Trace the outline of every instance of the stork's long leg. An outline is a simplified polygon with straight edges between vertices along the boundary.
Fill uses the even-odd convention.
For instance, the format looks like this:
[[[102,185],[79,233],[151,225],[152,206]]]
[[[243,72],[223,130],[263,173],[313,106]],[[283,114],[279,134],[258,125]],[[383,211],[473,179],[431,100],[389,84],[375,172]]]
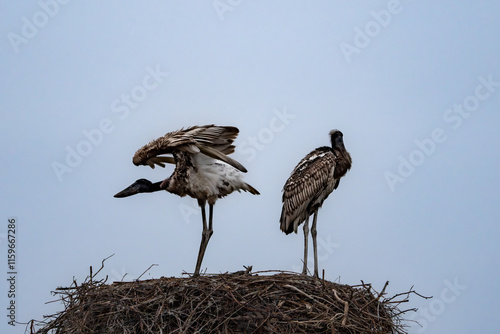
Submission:
[[[318,278],[319,278],[318,269],[317,249],[317,242],[316,238],[317,234],[316,225],[317,221],[318,209],[316,209],[314,213],[313,224],[312,222],[311,233],[313,241],[314,259],[314,276]]]
[[[199,276],[201,265],[208,243],[213,232],[212,225],[213,209],[213,205],[209,203],[209,224],[207,228],[205,205],[205,200],[198,200],[198,204],[199,204],[202,212],[202,216],[203,228],[202,235],[199,252],[195,269],[194,276]]]
[[[209,202],[209,225],[210,237],[213,233],[213,227],[212,223],[213,219],[213,204],[210,204]]]
[[[308,247],[308,242],[309,226],[308,224],[309,220],[309,216],[307,216],[306,220],[303,227],[304,237],[304,252],[303,269],[302,273],[303,275],[307,275],[307,267]]]
[[[194,276],[199,276],[200,269],[204,254],[204,253],[206,246],[206,237],[207,225],[206,218],[205,205],[205,201],[201,200],[198,200],[198,203],[201,209],[202,217],[202,228],[203,226],[202,234],[198,256],[195,269]]]

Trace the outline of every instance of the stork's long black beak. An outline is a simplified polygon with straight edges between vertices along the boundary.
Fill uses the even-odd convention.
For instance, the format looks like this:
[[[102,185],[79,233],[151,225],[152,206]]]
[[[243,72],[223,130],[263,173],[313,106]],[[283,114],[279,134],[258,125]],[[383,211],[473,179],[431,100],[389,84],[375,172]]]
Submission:
[[[127,197],[133,195],[134,195],[140,192],[140,185],[138,182],[134,182],[133,184],[116,194],[113,196],[116,198],[120,198]]]
[[[116,198],[121,198],[131,196],[140,193],[149,193],[158,191],[166,189],[161,188],[162,181],[154,183],[146,179],[138,179],[131,185],[125,189],[113,196]]]

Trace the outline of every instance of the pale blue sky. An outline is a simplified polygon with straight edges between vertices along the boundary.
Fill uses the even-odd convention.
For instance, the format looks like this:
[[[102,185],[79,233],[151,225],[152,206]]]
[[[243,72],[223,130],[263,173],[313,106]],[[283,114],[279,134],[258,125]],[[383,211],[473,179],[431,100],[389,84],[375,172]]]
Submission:
[[[142,278],[172,277],[194,269],[201,232],[201,216],[193,200],[165,193],[145,194],[119,200],[112,196],[140,177],[160,181],[173,171],[133,166],[131,159],[137,148],[169,131],[197,124],[235,125],[240,129],[235,156],[249,171],[244,179],[262,193],[258,196],[238,192],[216,203],[213,233],[202,265],[211,273],[241,270],[243,265],[253,265],[254,270],[301,270],[303,234],[285,236],[279,229],[282,186],[298,161],[313,148],[329,144],[328,132],[335,127],[343,131],[345,144],[353,159],[353,167],[321,209],[318,220],[320,270],[325,268],[326,278],[352,284],[371,281],[378,290],[389,279],[389,295],[414,287],[422,294],[436,296],[432,301],[415,298],[405,306],[422,309],[413,317],[425,327],[413,327],[411,333],[494,333],[500,327],[497,280],[500,252],[498,150],[500,114],[500,4],[495,1],[312,1],[151,1],[144,3],[130,1],[86,2],[44,0],[4,4],[0,13],[0,45],[2,57],[0,83],[2,178],[0,249],[5,269],[7,218],[17,217],[18,321],[27,321],[61,309],[60,303],[44,304],[53,299],[49,291],[85,277],[90,265],[98,268],[102,259],[114,253],[103,271],[112,280],[134,279],[153,263],[157,265]],[[5,310],[8,304],[6,280],[0,282],[0,307]],[[9,333],[21,333],[23,328],[8,326],[4,315],[0,328]]]

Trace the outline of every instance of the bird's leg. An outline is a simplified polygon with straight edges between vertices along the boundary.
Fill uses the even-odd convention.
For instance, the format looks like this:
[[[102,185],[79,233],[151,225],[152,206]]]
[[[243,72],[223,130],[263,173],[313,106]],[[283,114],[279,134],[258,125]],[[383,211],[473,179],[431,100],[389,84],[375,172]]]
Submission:
[[[207,227],[206,217],[205,206],[205,201],[203,200],[198,200],[198,203],[201,209],[202,217],[203,228],[202,235],[199,252],[197,260],[195,269],[194,276],[199,276],[201,265],[209,238],[210,238],[211,233],[209,233],[209,229]],[[212,209],[210,206],[210,217]]]
[[[318,268],[317,249],[317,238],[316,240],[317,234],[316,225],[317,221],[318,209],[316,209],[314,213],[313,224],[312,222],[311,233],[313,241],[314,259],[314,276],[319,279]]]
[[[213,226],[212,222],[213,218],[213,204],[210,204],[209,202],[209,219],[208,230],[207,228],[204,232],[205,236],[205,243],[201,257],[203,258],[206,248],[213,233]]]
[[[213,223],[212,225],[213,217],[213,204],[210,204],[209,202],[209,226],[208,231],[209,229],[209,234],[208,238],[210,238],[213,233]]]
[[[308,224],[309,220],[309,216],[307,216],[306,220],[303,227],[304,237],[304,252],[303,269],[302,273],[303,275],[307,275],[307,266],[308,246],[308,238],[309,228]]]

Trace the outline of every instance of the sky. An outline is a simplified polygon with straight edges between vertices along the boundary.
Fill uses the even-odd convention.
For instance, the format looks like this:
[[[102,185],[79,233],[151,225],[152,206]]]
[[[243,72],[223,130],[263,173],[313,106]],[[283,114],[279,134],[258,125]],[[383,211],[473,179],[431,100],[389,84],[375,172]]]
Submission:
[[[174,167],[152,169],[132,165],[132,156],[140,146],[171,131],[194,125],[213,124],[239,127],[234,157],[248,169],[244,179],[262,194],[235,193],[217,202],[214,211],[214,230],[201,267],[209,273],[233,272],[251,264],[254,271],[273,270],[302,271],[303,233],[287,235],[280,232],[281,189],[297,162],[314,148],[329,144],[328,131],[340,128],[354,164],[318,214],[319,266],[328,280],[349,284],[369,282],[380,291],[387,280],[389,296],[412,289],[433,299],[425,300],[413,295],[402,308],[420,308],[407,316],[421,325],[410,323],[410,333],[496,333],[500,325],[498,300],[500,191],[498,143],[500,136],[500,4],[496,1],[325,1],[248,1],[242,0],[186,1],[95,1],[41,0],[3,3],[0,12],[0,114],[1,156],[0,249],[3,277],[0,283],[1,333],[24,333],[24,325],[9,326],[12,302],[16,321],[24,322],[63,310],[50,292],[75,280],[81,282],[109,256],[98,278],[108,277],[108,281],[134,280],[155,263],[140,279],[177,276],[194,270],[201,234],[201,215],[194,199],[162,192],[117,199],[112,196],[141,177],[157,182],[169,176]]]

